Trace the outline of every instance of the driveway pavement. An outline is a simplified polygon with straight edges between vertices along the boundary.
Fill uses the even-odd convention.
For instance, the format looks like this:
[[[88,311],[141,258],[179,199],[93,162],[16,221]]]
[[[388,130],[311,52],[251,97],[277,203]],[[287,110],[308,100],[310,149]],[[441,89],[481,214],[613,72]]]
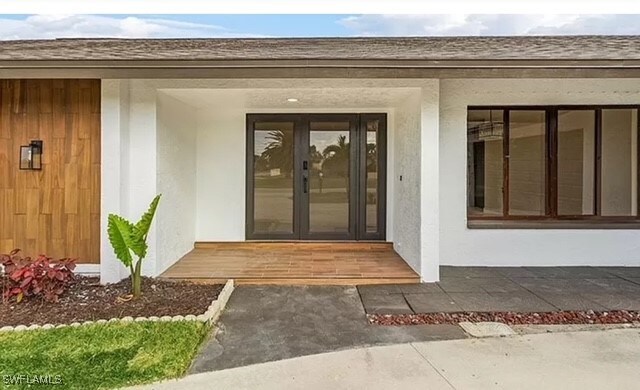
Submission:
[[[624,389],[637,388],[640,381],[640,329],[541,334],[500,338],[423,342],[346,350],[194,375],[175,381],[142,387],[146,389],[285,389],[392,389],[396,388],[447,389]]]
[[[437,283],[431,283],[407,285],[370,285],[358,287],[366,313],[397,314],[474,311],[547,312],[561,310],[590,310],[599,311],[622,310],[640,310],[640,267],[444,267],[440,267],[441,281]]]
[[[192,373],[216,370],[357,347],[434,340],[465,338],[465,334],[458,325],[426,325],[399,327],[379,326],[368,324],[356,287],[345,286],[238,286],[234,291],[218,323],[220,329],[205,345],[191,369]]]

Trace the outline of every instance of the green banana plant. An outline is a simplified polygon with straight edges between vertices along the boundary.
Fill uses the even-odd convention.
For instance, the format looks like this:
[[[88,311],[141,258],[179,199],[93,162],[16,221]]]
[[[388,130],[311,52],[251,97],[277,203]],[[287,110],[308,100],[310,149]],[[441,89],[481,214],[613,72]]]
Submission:
[[[146,241],[161,195],[157,195],[152,201],[148,210],[143,214],[138,222],[134,224],[122,217],[114,214],[109,214],[108,219],[108,236],[116,256],[125,266],[129,268],[131,274],[132,292],[135,299],[141,295],[141,266],[142,262],[147,255],[148,245]],[[137,257],[137,261],[133,257]]]

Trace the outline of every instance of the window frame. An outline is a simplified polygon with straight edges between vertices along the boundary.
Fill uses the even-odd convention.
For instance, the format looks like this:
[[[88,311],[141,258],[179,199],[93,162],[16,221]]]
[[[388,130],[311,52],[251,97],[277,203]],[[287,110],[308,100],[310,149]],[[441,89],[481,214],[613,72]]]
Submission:
[[[611,228],[616,228],[612,224],[621,223],[625,225],[631,223],[640,225],[640,105],[625,105],[489,105],[467,106],[466,129],[467,149],[469,145],[468,121],[469,111],[476,110],[502,110],[504,119],[503,146],[503,162],[502,215],[471,215],[467,207],[467,220],[470,227],[484,227],[495,228],[511,223],[524,227],[536,227],[536,223],[555,228],[557,223],[564,224],[568,228],[573,227],[572,223],[589,224],[609,224]],[[558,112],[570,110],[594,111],[595,130],[594,135],[595,140],[594,161],[595,165],[594,174],[594,215],[564,215],[558,214]],[[602,111],[608,109],[633,109],[637,110],[636,139],[636,145],[639,155],[636,162],[637,206],[636,215],[622,216],[601,216],[602,186]],[[545,201],[545,215],[509,215],[509,170],[510,136],[510,111],[545,111],[545,156],[545,187],[544,191]],[[467,169],[467,183],[469,183],[469,173]],[[535,225],[526,225],[530,221]]]

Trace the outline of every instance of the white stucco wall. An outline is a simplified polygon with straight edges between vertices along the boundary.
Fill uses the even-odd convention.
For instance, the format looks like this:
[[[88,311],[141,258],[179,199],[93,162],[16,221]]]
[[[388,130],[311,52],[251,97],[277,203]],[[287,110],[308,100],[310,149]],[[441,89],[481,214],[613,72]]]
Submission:
[[[128,270],[121,265],[113,253],[107,234],[107,218],[110,213],[115,213],[135,222],[147,208],[150,202],[157,193],[156,172],[157,163],[156,132],[156,90],[142,81],[102,80],[102,127],[101,230],[101,262],[100,269],[102,282],[116,282],[128,276]],[[156,221],[152,226],[147,239],[149,247],[147,257],[143,263],[142,272],[146,275],[157,275]]]
[[[466,113],[468,105],[543,105],[566,104],[637,104],[640,93],[640,79],[616,80],[580,79],[536,80],[513,79],[509,80],[442,80],[440,91],[440,201],[440,263],[444,265],[522,266],[569,265],[640,265],[640,230],[564,229],[467,229],[466,210]]]
[[[420,207],[421,213],[420,227],[421,235],[421,280],[427,282],[431,282],[439,280],[441,220],[440,211],[442,205],[448,205],[446,198],[441,197],[440,189],[438,185],[441,173],[440,115],[440,81],[434,79],[422,88],[420,105],[421,125],[420,147],[421,173]],[[461,177],[461,181],[466,181]]]
[[[394,170],[392,178],[394,183],[393,200],[389,205],[393,207],[394,215],[393,236],[394,248],[418,274],[421,268],[420,223],[421,219],[420,204],[421,163],[420,154],[420,134],[421,130],[420,113],[420,93],[403,100],[394,111],[393,132],[393,159],[387,166],[393,166]]]
[[[245,110],[226,106],[226,109],[201,109],[198,113],[197,144],[197,192],[196,197],[197,211],[195,241],[245,241],[245,209],[246,145]]]
[[[121,213],[128,210],[129,184],[128,179],[128,165],[129,143],[128,137],[129,119],[129,82],[120,80],[103,80],[101,87],[101,110],[102,114],[101,133],[101,225],[101,240],[100,249],[101,253],[100,274],[102,283],[118,281],[128,275],[128,271],[117,259],[109,242],[107,231],[108,214],[113,213]]]
[[[157,97],[157,187],[158,193],[162,194],[161,203],[157,212],[157,249],[156,274],[160,274],[181,257],[192,250],[195,238],[196,218],[196,155],[197,113],[196,109],[178,100],[160,92]]]
[[[129,97],[129,128],[128,132],[129,146],[129,153],[124,157],[128,159],[129,194],[128,201],[128,208],[121,215],[130,220],[137,221],[148,208],[151,201],[158,194],[157,187],[157,163],[158,159],[157,148],[157,92],[148,82],[140,80],[132,80],[130,84]],[[159,221],[155,220],[147,237],[148,250],[147,255],[142,265],[142,271],[144,275],[157,275],[157,225]]]

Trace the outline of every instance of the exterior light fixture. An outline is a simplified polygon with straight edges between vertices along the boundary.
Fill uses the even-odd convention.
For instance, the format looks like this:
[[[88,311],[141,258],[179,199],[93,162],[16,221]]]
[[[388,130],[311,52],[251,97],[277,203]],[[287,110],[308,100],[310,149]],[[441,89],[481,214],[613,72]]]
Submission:
[[[298,102],[298,99],[296,98],[288,98],[287,101],[293,103]]]
[[[20,147],[20,161],[19,170],[42,170],[42,164],[43,140],[32,140],[29,145],[24,145]]]
[[[470,138],[474,141],[486,141],[501,140],[504,135],[504,123],[502,120],[498,121],[493,119],[493,111],[489,110],[489,119],[487,122],[486,120],[478,124],[472,128],[470,134]]]

